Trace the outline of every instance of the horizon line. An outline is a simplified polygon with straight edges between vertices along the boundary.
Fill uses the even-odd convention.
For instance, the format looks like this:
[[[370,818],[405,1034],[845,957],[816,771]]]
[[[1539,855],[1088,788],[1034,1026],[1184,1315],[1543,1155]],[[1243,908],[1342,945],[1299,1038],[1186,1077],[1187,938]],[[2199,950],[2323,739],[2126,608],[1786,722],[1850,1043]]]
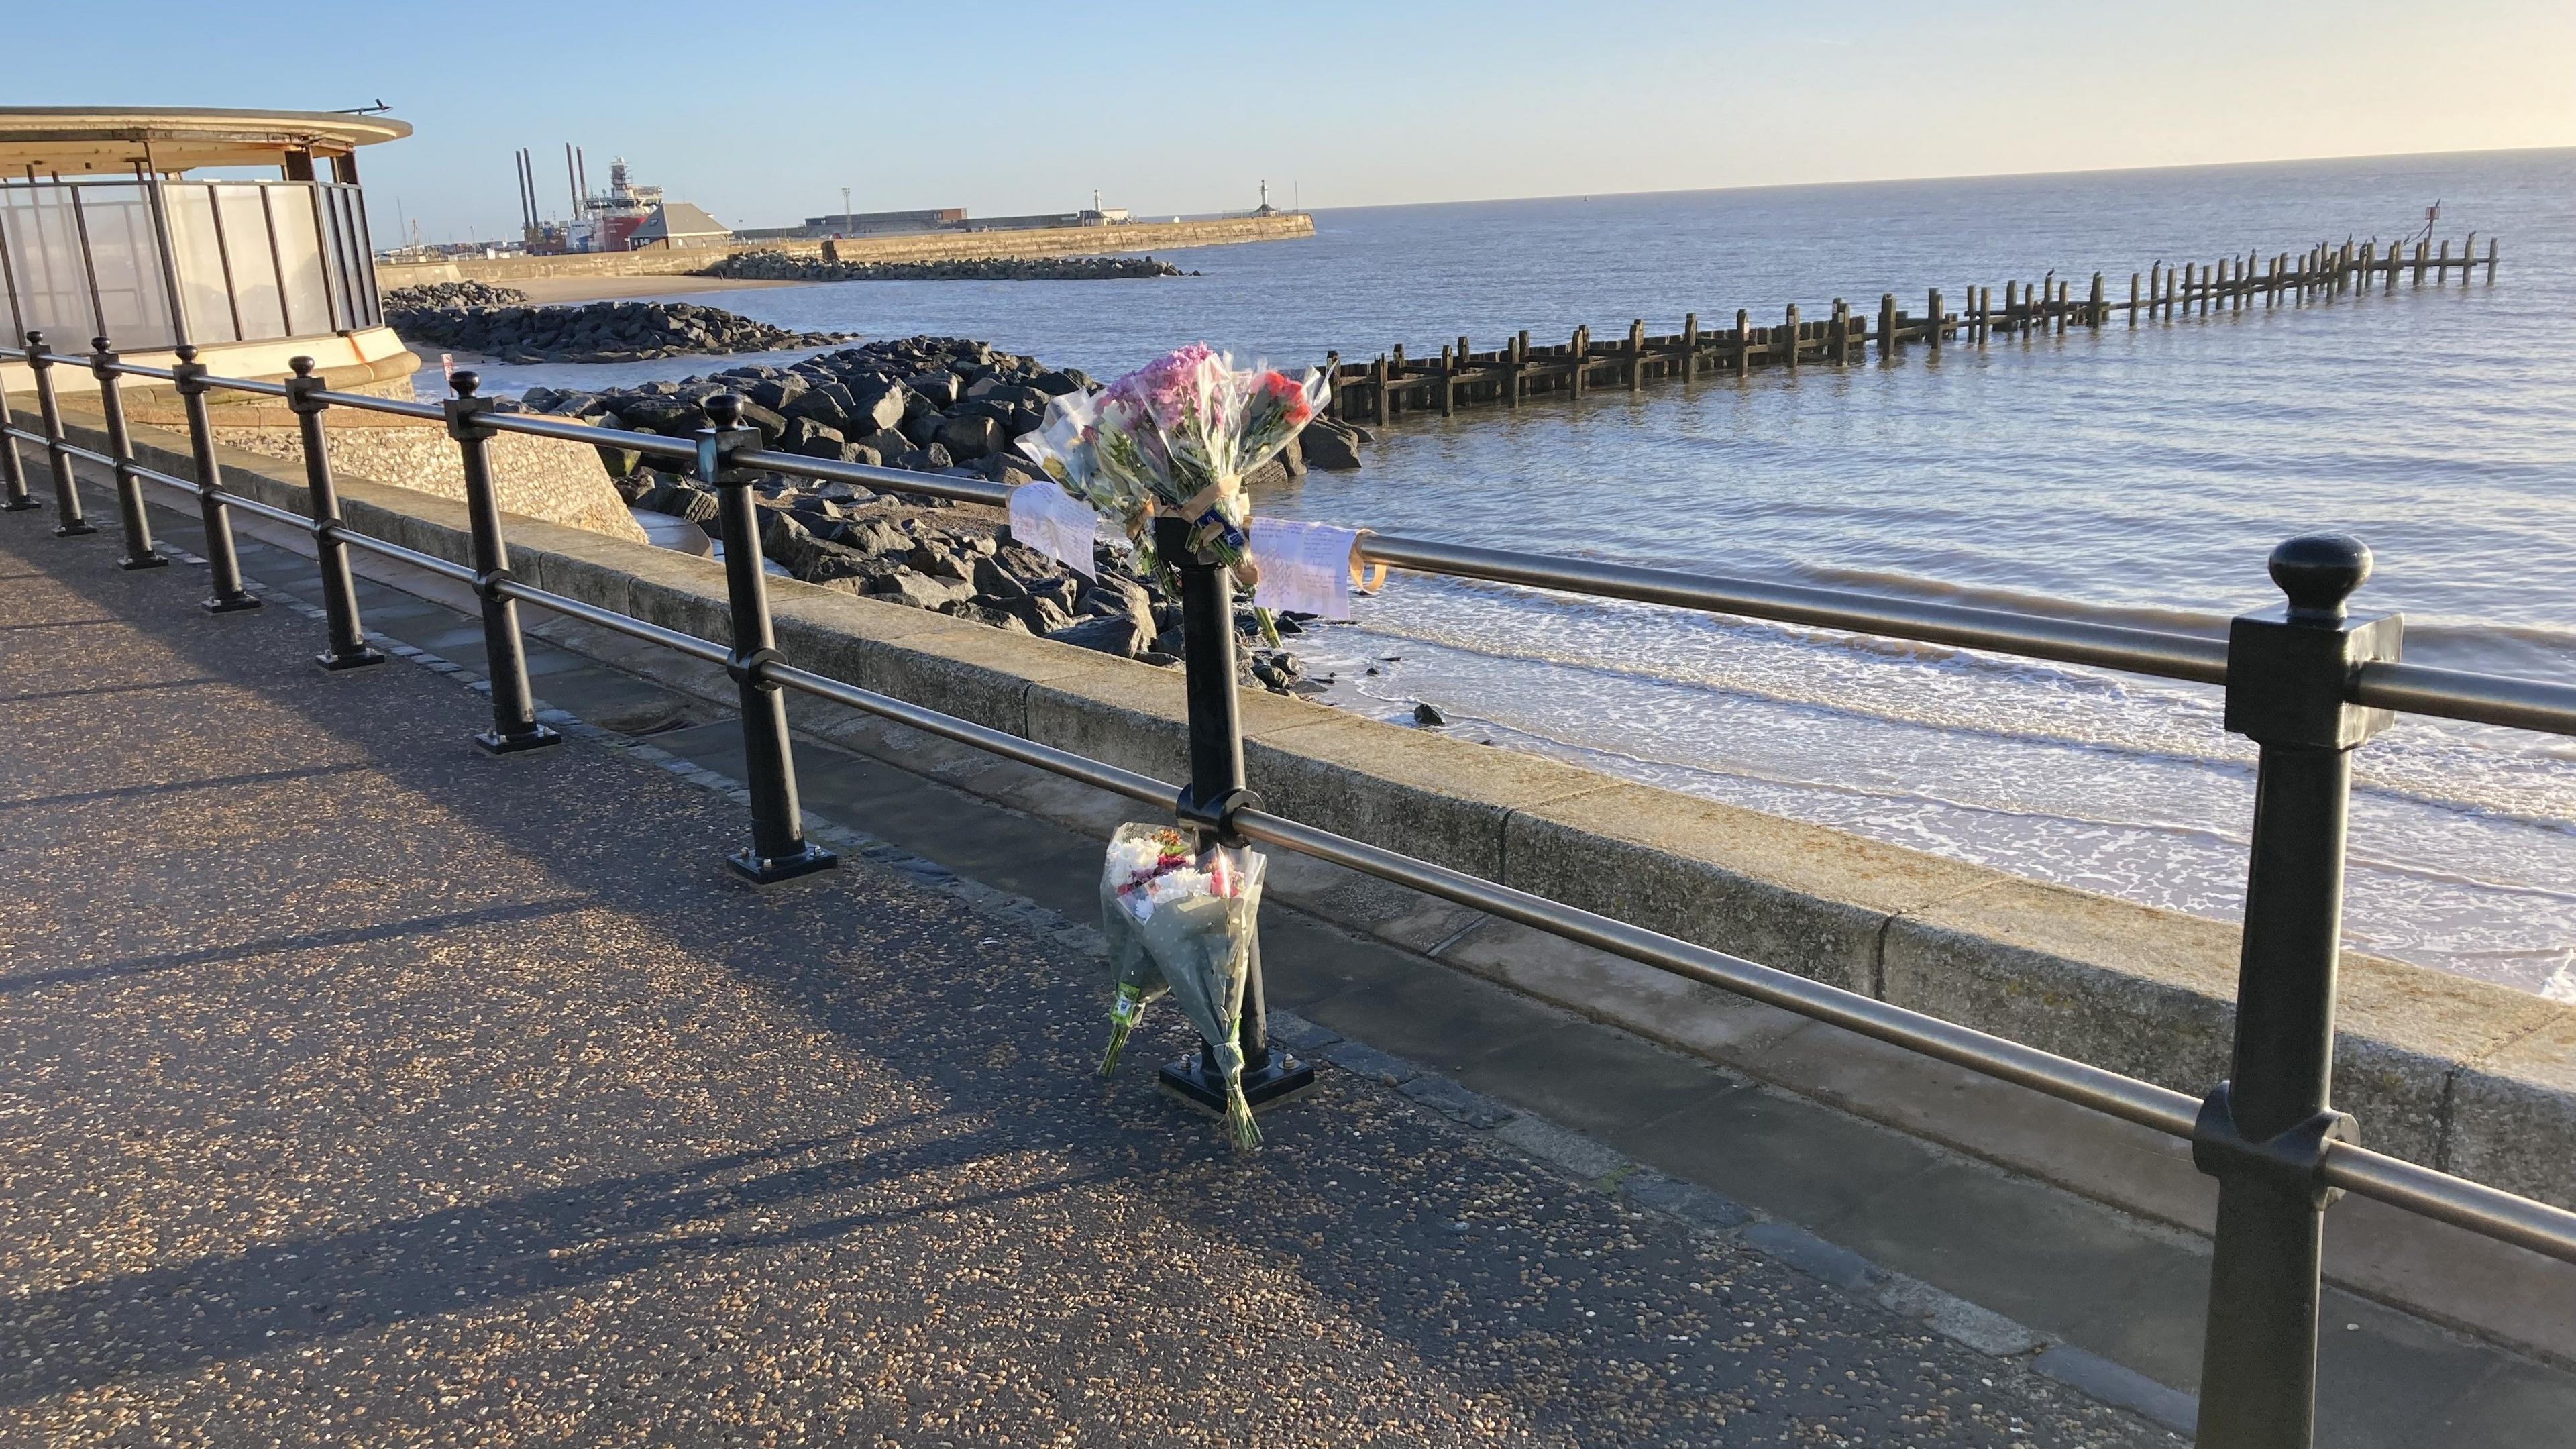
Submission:
[[[2049,170],[1873,176],[1814,181],[1747,183],[1706,186],[1663,187],[1621,191],[1559,192],[1531,195],[1483,195],[1412,201],[1309,206],[1296,209],[1310,212],[1460,205],[1508,201],[1541,201],[1638,197],[1960,181],[2008,180],[2058,176],[2072,177],[2134,174],[2143,172],[2207,170],[2343,161],[2404,160],[2445,156],[2468,157],[2560,151],[2576,152],[2576,143],[2555,145],[2477,148],[2458,150],[2386,153],[2357,153]],[[1193,215],[1186,211],[1168,214]]]

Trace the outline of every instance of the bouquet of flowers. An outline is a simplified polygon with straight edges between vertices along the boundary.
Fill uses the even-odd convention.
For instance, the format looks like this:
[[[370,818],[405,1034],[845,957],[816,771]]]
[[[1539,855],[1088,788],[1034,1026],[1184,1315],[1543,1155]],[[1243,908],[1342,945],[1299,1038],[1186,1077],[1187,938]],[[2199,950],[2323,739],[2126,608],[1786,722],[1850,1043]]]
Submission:
[[[1255,1147],[1261,1138],[1240,1083],[1244,1062],[1238,1036],[1266,860],[1250,849],[1200,844],[1180,829],[1131,823],[1120,827],[1109,845],[1102,880],[1103,930],[1111,945],[1112,970],[1118,984],[1106,1073],[1150,995],[1140,983],[1146,970],[1154,969],[1209,1045],[1227,1085],[1227,1124],[1238,1147]]]
[[[1069,492],[1120,524],[1145,568],[1166,567],[1153,553],[1152,519],[1167,516],[1189,520],[1196,562],[1230,567],[1247,587],[1257,582],[1246,556],[1248,509],[1241,477],[1282,451],[1325,401],[1327,383],[1318,369],[1299,380],[1270,369],[1236,369],[1230,357],[1193,343],[1116,380],[1101,394],[1072,393],[1052,399],[1040,429],[1017,440],[1021,449]]]

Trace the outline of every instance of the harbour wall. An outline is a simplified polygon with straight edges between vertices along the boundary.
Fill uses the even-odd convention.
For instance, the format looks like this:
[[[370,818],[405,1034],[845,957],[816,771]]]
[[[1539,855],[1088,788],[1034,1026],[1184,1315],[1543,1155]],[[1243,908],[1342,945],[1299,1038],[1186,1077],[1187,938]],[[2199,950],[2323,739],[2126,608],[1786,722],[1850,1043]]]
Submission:
[[[838,258],[848,262],[899,262],[1131,253],[1308,237],[1314,233],[1311,218],[1301,212],[1276,215],[1093,227],[905,233],[838,239],[833,242]],[[692,273],[732,253],[765,250],[820,257],[825,243],[819,240],[651,249],[625,252],[491,258],[415,264],[379,264],[379,287],[386,291],[427,283],[465,280],[500,283],[535,278],[678,275]]]
[[[2233,926],[2132,904],[1254,690],[1241,696],[1249,778],[1270,811],[1962,1024],[2200,1095],[2229,1071],[2238,932]],[[2215,1193],[2179,1142],[1502,920],[1284,853],[1274,860],[1271,893],[1285,904],[1748,1075],[2190,1231],[2207,1232]],[[2563,1206],[2576,1206],[2576,1006],[2383,958],[2346,953],[2339,1009],[2335,1104],[2359,1117],[2364,1145]],[[1186,776],[1186,707],[1179,673],[786,579],[772,580],[780,650],[801,668],[1166,780]],[[2355,1292],[2576,1364],[2576,1268],[2354,1198],[2336,1208],[2327,1273]],[[512,572],[534,586],[710,639],[726,638],[730,610],[720,564],[574,528],[512,518]],[[789,707],[798,729],[1098,836],[1149,811],[1074,783],[800,695]],[[344,477],[343,515],[353,527],[442,559],[469,556],[461,503]],[[736,689],[724,671],[526,608],[532,629],[730,708]],[[229,487],[303,512],[301,476],[273,460],[223,449]],[[186,476],[184,438],[138,428],[140,461]]]

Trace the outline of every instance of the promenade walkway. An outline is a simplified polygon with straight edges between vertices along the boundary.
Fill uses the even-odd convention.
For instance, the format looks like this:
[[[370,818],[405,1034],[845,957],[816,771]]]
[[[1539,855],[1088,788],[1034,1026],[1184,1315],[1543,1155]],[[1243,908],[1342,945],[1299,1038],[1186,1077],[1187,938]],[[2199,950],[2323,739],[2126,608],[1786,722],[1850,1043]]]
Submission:
[[[481,697],[409,663],[332,676],[313,668],[314,625],[283,607],[212,619],[193,569],[120,573],[107,538],[58,543],[36,518],[0,518],[0,1416],[0,1443],[1339,1444],[2172,1444],[2169,1434],[1699,1227],[1570,1177],[1379,1083],[1337,1068],[1246,1157],[1150,1087],[1145,1068],[1186,1044],[1168,1011],[1105,1089],[1091,1080],[1103,1015],[1098,960],[1060,918],[878,858],[773,894],[744,891],[715,867],[744,834],[739,806],[592,736],[508,760],[472,748]]]

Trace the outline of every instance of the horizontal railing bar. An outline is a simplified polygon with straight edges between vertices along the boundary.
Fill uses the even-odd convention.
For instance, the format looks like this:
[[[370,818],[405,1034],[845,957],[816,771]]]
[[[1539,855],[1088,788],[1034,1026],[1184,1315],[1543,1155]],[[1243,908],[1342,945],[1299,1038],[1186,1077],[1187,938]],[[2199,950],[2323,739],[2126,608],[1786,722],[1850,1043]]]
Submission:
[[[2563,734],[2576,734],[2576,687],[2510,676],[2497,676],[2404,663],[2372,663],[2363,665],[2348,696],[2357,705]]]
[[[64,453],[114,469],[119,466],[119,460],[110,454],[90,449],[65,441],[59,445]]]
[[[313,530],[318,535],[325,534],[348,545],[403,562],[471,586],[478,578],[471,567],[434,556],[355,531],[342,522]],[[286,516],[311,527],[310,520],[290,514]]]
[[[443,422],[446,413],[439,404],[399,400],[316,388],[310,395],[314,399],[331,405]]]
[[[1235,816],[1242,834],[1401,884],[1700,982],[2178,1137],[2190,1138],[2202,1103],[2188,1095],[1785,972],[1264,812],[1247,810]]]
[[[214,387],[251,393],[257,395],[280,398],[292,396],[285,384],[249,379],[217,378],[210,376],[206,381]]]
[[[176,382],[176,376],[172,371],[121,361],[112,364],[112,370],[121,374]]]
[[[787,665],[772,662],[761,665],[759,675],[764,680],[842,704],[1115,793],[1168,812],[1176,807],[1180,787],[1126,770]]]
[[[311,532],[312,522],[310,518],[287,509],[221,490],[214,495],[228,506],[240,508],[257,516],[279,522],[306,532]]]
[[[1531,553],[1474,547],[1362,532],[1357,549],[1363,561],[1426,572],[1882,635],[2209,683],[2225,683],[2227,643],[2223,640],[1802,586],[1719,577]]]
[[[696,442],[659,435],[596,427],[542,414],[488,412],[480,415],[481,423],[505,431],[567,440],[661,457],[681,459],[695,459]]]
[[[866,485],[881,491],[908,492],[1006,508],[1012,486],[986,480],[849,463],[765,450],[748,450],[727,455],[735,465]]]
[[[512,580],[503,580],[496,588],[501,595],[668,648],[701,661],[721,665],[730,661],[730,652],[723,646],[694,635],[651,623]],[[472,570],[440,560],[435,562],[457,571],[466,582],[474,581]]]
[[[199,486],[195,481],[181,478],[138,463],[130,463],[128,468],[139,478],[186,492],[193,496],[199,492]]]
[[[2576,1263],[2576,1213],[2347,1143],[2331,1142],[2320,1172],[2327,1184],[2569,1263]]]

